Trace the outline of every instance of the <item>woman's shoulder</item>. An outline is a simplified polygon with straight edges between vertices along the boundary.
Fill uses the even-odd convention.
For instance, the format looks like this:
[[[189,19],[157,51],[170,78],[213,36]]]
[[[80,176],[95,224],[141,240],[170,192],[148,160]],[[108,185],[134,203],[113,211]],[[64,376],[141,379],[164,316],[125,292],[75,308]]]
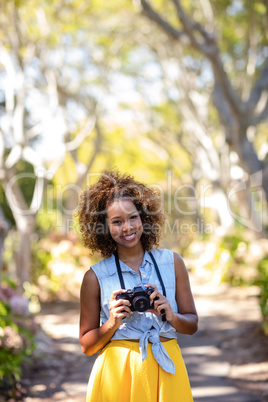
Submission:
[[[160,263],[174,263],[174,253],[172,250],[164,248],[158,249],[160,248],[153,248],[151,251],[153,255],[157,260]]]
[[[98,278],[101,278],[112,274],[116,271],[116,267],[114,261],[114,257],[113,255],[110,257],[101,259],[101,260],[91,266],[90,268],[94,271]]]

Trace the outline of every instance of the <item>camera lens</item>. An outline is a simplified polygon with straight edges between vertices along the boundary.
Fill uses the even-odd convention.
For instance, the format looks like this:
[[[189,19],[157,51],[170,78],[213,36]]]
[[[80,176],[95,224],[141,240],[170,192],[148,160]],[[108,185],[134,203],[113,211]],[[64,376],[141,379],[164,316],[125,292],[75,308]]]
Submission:
[[[132,302],[133,306],[134,307],[136,311],[143,312],[150,308],[150,302],[146,297],[142,296],[137,296],[136,298],[135,296]]]

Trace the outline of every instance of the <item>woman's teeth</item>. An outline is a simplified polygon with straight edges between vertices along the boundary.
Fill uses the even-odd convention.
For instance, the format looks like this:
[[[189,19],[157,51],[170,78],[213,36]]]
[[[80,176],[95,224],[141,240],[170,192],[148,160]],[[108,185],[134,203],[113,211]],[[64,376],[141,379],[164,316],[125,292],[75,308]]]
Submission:
[[[135,236],[136,233],[132,233],[134,234],[128,235],[123,236],[124,239],[127,240],[132,240]]]

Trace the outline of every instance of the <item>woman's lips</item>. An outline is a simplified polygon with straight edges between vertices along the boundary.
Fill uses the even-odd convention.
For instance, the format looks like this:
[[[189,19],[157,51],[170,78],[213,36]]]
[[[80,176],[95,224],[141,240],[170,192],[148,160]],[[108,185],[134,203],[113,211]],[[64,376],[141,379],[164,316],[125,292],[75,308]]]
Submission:
[[[136,236],[136,232],[129,235],[125,235],[120,237],[124,240],[129,241],[133,240]]]

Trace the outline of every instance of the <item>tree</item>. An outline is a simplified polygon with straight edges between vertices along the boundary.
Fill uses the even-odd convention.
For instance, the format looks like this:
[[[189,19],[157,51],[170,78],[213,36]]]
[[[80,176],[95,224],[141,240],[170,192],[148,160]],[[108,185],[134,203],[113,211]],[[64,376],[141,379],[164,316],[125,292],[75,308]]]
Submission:
[[[194,52],[192,58],[196,58],[196,52],[210,62],[214,84],[212,94],[213,102],[225,131],[225,140],[229,147],[238,154],[241,166],[250,175],[263,170],[262,185],[268,201],[268,157],[261,160],[253,144],[254,138],[257,134],[257,127],[263,122],[267,121],[268,111],[268,98],[266,94],[268,86],[268,59],[264,49],[267,44],[267,3],[260,1],[241,2],[221,1],[195,1],[191,4],[177,0],[171,0],[169,5],[173,4],[173,13],[172,17],[160,7],[160,11],[147,0],[141,0],[142,12],[170,37],[174,43],[180,43],[186,50]],[[221,32],[218,27],[220,22]],[[227,26],[231,20],[231,26]],[[239,37],[235,34],[239,31]],[[244,36],[240,35],[242,30]],[[234,28],[234,33],[230,32]]]
[[[211,206],[217,209],[225,223],[229,204],[235,205],[236,211],[231,211],[234,218],[255,231],[257,235],[263,235],[259,207],[259,193],[254,199],[253,208],[251,196],[250,181],[254,181],[252,191],[259,187],[261,175],[264,189],[266,184],[265,173],[266,160],[264,156],[267,134],[266,123],[257,125],[253,138],[252,126],[246,131],[246,135],[235,135],[238,124],[232,123],[233,141],[227,141],[220,124],[219,113],[211,101],[217,92],[213,72],[210,61],[197,47],[192,45],[188,31],[176,29],[177,20],[173,1],[167,2],[160,1],[142,2],[144,14],[158,23],[162,29],[155,29],[155,25],[147,23],[148,19],[135,18],[131,19],[129,3],[117,1],[115,7],[117,17],[112,16],[108,23],[102,20],[101,10],[98,15],[104,43],[106,37],[113,38],[113,51],[107,46],[104,55],[111,64],[108,80],[115,71],[123,80],[127,76],[135,80],[135,90],[142,96],[139,105],[135,105],[138,120],[143,113],[144,125],[150,126],[150,139],[157,138],[156,142],[165,142],[165,132],[163,132],[163,141],[154,133],[163,130],[154,110],[155,105],[160,103],[159,96],[173,107],[177,104],[177,127],[173,127],[173,140],[179,142],[191,156],[194,166],[191,177],[196,184],[205,178],[214,184],[212,191],[218,194],[218,201],[215,193],[209,201]],[[253,85],[263,64],[256,64],[253,76],[251,58],[251,81],[240,77],[248,74],[246,68],[244,74],[240,65],[247,65],[247,55],[244,51],[244,44],[238,43],[238,35],[246,37],[248,30],[249,5],[245,5],[245,11],[240,15],[239,9],[232,9],[232,1],[210,2],[197,0],[190,3],[185,1],[185,9],[199,19],[198,29],[202,28],[200,22],[204,23],[205,29],[212,30],[216,26],[222,28],[216,65],[223,58],[222,69],[225,79],[233,80],[235,89],[231,86],[238,99],[241,93],[241,103]],[[257,4],[257,18],[262,23],[255,24],[256,33],[260,40],[260,56],[265,48],[265,33],[263,17],[264,9]],[[242,191],[237,191],[235,180],[241,180],[241,185],[245,178],[248,182]],[[202,37],[195,27],[193,33],[203,46]],[[126,101],[122,106],[133,110],[133,105]],[[249,215],[249,220],[240,215],[242,209],[246,210],[245,215]],[[240,125],[244,123],[245,112],[240,118]],[[123,11],[118,12],[117,5],[121,4]],[[233,72],[229,75],[224,71],[223,67]],[[171,36],[172,40],[167,39],[166,32]],[[222,101],[220,109],[226,110]],[[134,1],[134,9],[140,2]],[[229,213],[229,225],[233,219]],[[221,213],[224,205],[225,218]],[[257,157],[258,165],[252,163]],[[166,131],[169,123],[167,119],[165,126]],[[178,70],[174,79],[174,68]],[[246,169],[245,162],[251,166]],[[162,73],[156,73],[157,67]],[[251,155],[249,160],[245,157]],[[205,22],[208,15],[209,21]]]
[[[0,130],[0,178],[20,236],[19,246],[16,257],[17,276],[21,284],[29,279],[31,255],[31,243],[36,221],[36,216],[42,202],[45,185],[52,178],[64,159],[66,152],[75,153],[76,150],[97,126],[96,100],[84,93],[81,81],[85,81],[84,75],[79,76],[79,80],[70,82],[70,70],[73,74],[80,69],[79,62],[67,61],[72,48],[63,47],[69,34],[81,27],[76,25],[70,25],[72,10],[66,6],[67,20],[58,17],[64,10],[59,8],[49,8],[49,2],[43,3],[44,9],[38,1],[12,2],[1,1],[0,59],[1,63],[0,77],[4,84],[1,91]],[[55,142],[59,136],[63,151],[61,158],[55,153],[48,164],[40,154],[40,142],[43,136],[51,135],[52,131]],[[79,164],[83,169],[83,175],[91,166],[100,147],[93,147],[93,152],[88,161]],[[31,182],[32,192],[30,199],[26,195],[19,181],[26,180]],[[31,166],[31,171],[18,174],[17,166],[22,159]],[[57,47],[61,43],[60,57],[55,57]],[[78,4],[75,12],[81,12],[82,6]],[[51,31],[58,24],[59,32]],[[98,139],[101,132],[97,129]],[[78,112],[73,114],[73,108]]]

